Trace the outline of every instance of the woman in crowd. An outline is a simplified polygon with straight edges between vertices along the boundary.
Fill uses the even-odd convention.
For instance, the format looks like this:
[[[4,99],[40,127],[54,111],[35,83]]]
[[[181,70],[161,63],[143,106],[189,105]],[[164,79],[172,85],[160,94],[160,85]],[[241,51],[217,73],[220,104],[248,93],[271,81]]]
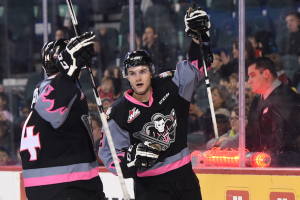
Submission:
[[[209,141],[206,146],[207,149],[211,149],[213,147],[221,147],[222,149],[231,148],[237,149],[239,146],[239,109],[240,108],[236,107],[232,110],[230,119],[229,119],[231,127],[231,130],[230,130],[226,133],[222,135],[221,136],[218,140],[214,138]],[[249,110],[247,108],[245,111],[245,125],[247,125],[248,121]]]

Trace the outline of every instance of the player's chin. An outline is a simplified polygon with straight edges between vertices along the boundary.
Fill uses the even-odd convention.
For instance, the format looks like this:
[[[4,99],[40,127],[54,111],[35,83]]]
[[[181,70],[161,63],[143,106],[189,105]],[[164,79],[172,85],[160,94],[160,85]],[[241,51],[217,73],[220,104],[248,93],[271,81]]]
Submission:
[[[145,88],[145,84],[143,87],[134,87],[135,92],[141,94],[146,92],[147,88],[146,86]]]

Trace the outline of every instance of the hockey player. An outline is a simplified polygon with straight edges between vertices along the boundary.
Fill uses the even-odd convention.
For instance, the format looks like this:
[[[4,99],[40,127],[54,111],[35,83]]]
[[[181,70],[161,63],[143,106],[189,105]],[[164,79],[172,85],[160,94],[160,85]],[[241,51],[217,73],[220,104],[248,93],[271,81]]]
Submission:
[[[123,74],[128,80],[131,86],[126,95],[118,100],[108,109],[106,113],[109,125],[124,177],[134,179],[135,200],[169,200],[173,199],[188,200],[198,200],[202,199],[198,180],[192,169],[191,160],[187,146],[187,128],[190,102],[193,91],[196,85],[203,76],[202,60],[196,60],[200,58],[200,53],[196,30],[200,27],[202,37],[206,45],[204,46],[206,66],[210,66],[212,62],[212,54],[209,47],[209,32],[210,24],[206,12],[201,9],[193,10],[190,7],[185,17],[187,35],[193,37],[189,52],[189,60],[178,63],[176,71],[169,71],[162,73],[154,78],[154,67],[148,53],[144,50],[140,50],[127,53],[123,63]],[[104,139],[100,141],[99,152],[99,156],[109,171],[115,174],[116,171],[106,136],[104,131]]]
[[[28,200],[104,200],[103,186],[98,174],[98,164],[93,149],[92,132],[86,97],[82,92],[78,80],[80,70],[90,59],[94,54],[93,43],[90,41],[95,37],[93,33],[86,33],[70,40],[62,39],[46,43],[42,49],[42,65],[44,69],[49,77],[40,83],[35,90],[32,105],[31,111],[24,124],[21,141],[20,152],[22,158],[23,176],[26,193]]]

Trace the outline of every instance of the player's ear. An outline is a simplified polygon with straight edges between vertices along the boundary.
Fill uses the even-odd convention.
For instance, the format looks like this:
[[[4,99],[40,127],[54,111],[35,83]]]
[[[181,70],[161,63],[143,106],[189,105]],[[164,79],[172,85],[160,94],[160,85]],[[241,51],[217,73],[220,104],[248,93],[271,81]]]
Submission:
[[[266,70],[264,70],[263,74],[265,78],[269,78],[270,76],[270,72],[267,68]]]

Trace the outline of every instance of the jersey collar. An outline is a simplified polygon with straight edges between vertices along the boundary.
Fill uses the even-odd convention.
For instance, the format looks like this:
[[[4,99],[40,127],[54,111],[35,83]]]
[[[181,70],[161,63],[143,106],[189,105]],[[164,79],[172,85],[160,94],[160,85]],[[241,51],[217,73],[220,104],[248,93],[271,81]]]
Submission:
[[[153,102],[153,90],[151,86],[150,90],[151,90],[150,96],[149,105],[146,105],[138,101],[129,94],[133,93],[134,92],[130,89],[127,90],[127,92],[125,96],[126,99],[135,104],[138,105],[145,107],[151,107],[151,106]]]

